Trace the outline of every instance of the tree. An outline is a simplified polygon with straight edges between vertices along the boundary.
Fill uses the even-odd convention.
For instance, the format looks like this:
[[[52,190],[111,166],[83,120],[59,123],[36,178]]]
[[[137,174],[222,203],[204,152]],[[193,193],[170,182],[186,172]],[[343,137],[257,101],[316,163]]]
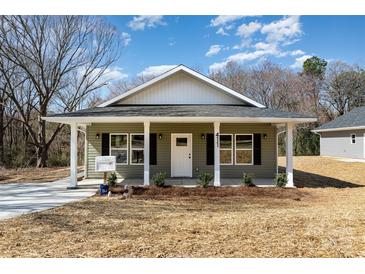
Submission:
[[[323,79],[326,70],[327,62],[325,60],[316,56],[313,56],[313,57],[306,59],[303,64],[303,70],[305,74],[313,76],[313,77]]]
[[[323,100],[327,107],[329,118],[334,118],[337,116],[342,115],[349,111],[355,107],[360,106],[364,103],[365,85],[365,72],[357,67],[351,66],[342,62],[334,62],[329,67],[326,77],[325,86],[323,94]]]
[[[105,85],[106,81],[103,77],[106,71],[118,57],[121,42],[115,29],[101,19],[96,17],[68,16],[1,16],[0,21],[0,73],[9,88],[5,89],[6,96],[15,104],[18,115],[18,119],[24,126],[29,135],[31,145],[35,146],[37,162],[37,167],[47,166],[48,150],[57,135],[64,125],[57,125],[50,134],[46,134],[46,122],[40,119],[51,111],[73,111],[82,103],[85,98],[95,90]],[[24,94],[18,91],[20,86],[30,88],[32,100],[23,105]],[[36,113],[35,117],[29,113]]]

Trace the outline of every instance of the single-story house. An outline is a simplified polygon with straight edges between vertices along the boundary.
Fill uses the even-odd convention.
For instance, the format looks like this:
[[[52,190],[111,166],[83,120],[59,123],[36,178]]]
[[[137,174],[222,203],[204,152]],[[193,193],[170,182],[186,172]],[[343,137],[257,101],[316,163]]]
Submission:
[[[322,125],[314,130],[312,130],[320,135],[320,155],[323,156],[342,157],[364,159],[365,157],[365,106],[356,108],[349,112],[327,123]]]
[[[85,173],[87,178],[102,178],[103,174],[95,171],[95,157],[102,155],[116,156],[118,177],[126,181],[134,179],[145,185],[149,185],[152,175],[158,172],[165,172],[169,179],[178,178],[189,178],[192,182],[202,172],[208,172],[214,175],[214,185],[229,184],[230,180],[242,178],[244,172],[254,176],[254,180],[267,179],[272,184],[277,171],[277,136],[279,127],[286,127],[286,150],[288,186],[293,186],[293,150],[292,146],[293,136],[293,126],[298,123],[315,122],[316,118],[296,113],[285,112],[267,108],[263,105],[183,65],[179,65],[157,77],[93,108],[68,113],[56,114],[44,117],[45,121],[69,124],[71,128],[71,187],[77,187],[76,173],[77,161],[77,131],[80,127],[86,132]]]

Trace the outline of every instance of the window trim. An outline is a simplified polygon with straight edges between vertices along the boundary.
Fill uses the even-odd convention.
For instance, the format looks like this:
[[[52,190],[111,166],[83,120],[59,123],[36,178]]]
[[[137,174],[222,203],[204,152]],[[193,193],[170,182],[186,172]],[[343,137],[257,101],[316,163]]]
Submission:
[[[240,134],[235,134],[234,142],[235,144],[235,165],[250,166],[254,165],[254,134],[250,133],[238,133]],[[237,148],[236,140],[236,136],[243,136],[241,135],[246,136],[251,136],[252,144],[252,145],[251,149],[247,149]],[[242,151],[244,150],[253,152],[251,154],[251,163],[237,163],[237,151]]]
[[[350,143],[352,144],[356,144],[356,133],[351,133],[350,136]],[[354,135],[354,139],[353,137]]]
[[[133,150],[137,150],[141,151],[142,149],[143,153],[144,156],[145,144],[144,142],[143,148],[133,148],[132,143],[132,136],[136,135],[140,135],[144,136],[144,133],[130,133],[130,140],[129,144],[130,154],[132,156],[128,157],[130,158],[130,165],[144,165],[144,161],[143,163],[134,163],[132,162]]]
[[[111,153],[112,150],[126,150],[127,152],[127,158],[125,163],[117,163],[116,161],[116,165],[128,165],[129,161],[129,146],[128,148],[129,140],[129,134],[127,133],[110,133],[109,136],[109,155],[113,155]],[[112,148],[111,143],[111,139],[114,134],[114,136],[119,135],[126,135],[127,137],[127,143],[126,148]]]
[[[220,160],[220,165],[233,165],[234,161],[233,160],[233,151],[234,147],[233,142],[234,141],[233,138],[233,134],[226,133],[223,133],[219,134],[219,148],[221,153],[221,150],[230,150],[231,152],[231,159],[230,163],[221,163],[221,162]],[[230,149],[226,148],[221,148],[220,142],[220,138],[222,135],[226,135],[231,136],[231,147]]]

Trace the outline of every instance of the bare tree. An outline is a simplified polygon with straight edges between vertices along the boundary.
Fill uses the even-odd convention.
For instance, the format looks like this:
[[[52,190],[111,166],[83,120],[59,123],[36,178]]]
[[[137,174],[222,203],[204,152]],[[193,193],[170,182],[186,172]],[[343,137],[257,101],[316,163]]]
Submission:
[[[342,62],[334,62],[329,65],[326,76],[325,85],[322,96],[323,103],[326,107],[329,118],[333,118],[339,115],[342,115],[349,111],[354,107],[362,105],[365,91],[365,82],[364,71],[357,67],[351,66]]]
[[[40,118],[53,111],[71,111],[76,109],[90,93],[106,84],[106,80],[102,78],[106,71],[118,57],[121,43],[117,33],[114,28],[98,17],[64,16],[2,16],[0,20],[0,73],[4,76],[9,76],[9,70],[15,70],[16,74],[9,77],[4,77],[7,85],[12,85],[12,88],[6,89],[5,93],[15,105],[19,115],[19,119],[24,125],[30,137],[30,143],[36,148],[37,167],[47,166],[48,148],[64,125],[58,125],[48,137],[46,133],[46,122]],[[20,84],[29,86],[36,98],[27,103],[27,109],[23,106],[18,93]],[[36,113],[36,121],[31,121],[27,119],[29,109]]]

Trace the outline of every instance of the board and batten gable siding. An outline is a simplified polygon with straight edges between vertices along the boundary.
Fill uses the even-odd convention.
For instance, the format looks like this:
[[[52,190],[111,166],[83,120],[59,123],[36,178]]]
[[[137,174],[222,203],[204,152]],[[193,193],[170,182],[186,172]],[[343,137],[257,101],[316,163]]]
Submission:
[[[183,72],[179,72],[150,86],[114,104],[117,105],[152,104],[228,104],[245,105],[244,102],[226,93]]]
[[[207,165],[206,150],[206,139],[201,138],[201,134],[213,133],[213,123],[151,123],[150,130],[151,133],[162,134],[162,139],[157,138],[157,165],[150,165],[150,171],[151,177],[154,173],[161,172],[166,172],[167,176],[171,177],[171,133],[192,133],[192,146],[193,151],[192,160],[192,164],[193,168],[192,172],[194,179],[202,172],[214,173],[214,165]],[[276,166],[277,162],[276,155],[276,128],[268,124],[221,124],[221,134],[227,133],[233,134],[249,134],[256,133],[267,134],[267,139],[261,138],[261,165],[233,165],[229,166],[225,165],[221,165],[221,178],[241,178],[244,172],[252,174],[257,178],[273,178],[276,172]],[[88,155],[87,165],[89,178],[101,178],[103,174],[95,172],[95,157],[101,155],[101,138],[96,139],[96,133],[143,133],[143,124],[110,124],[93,124],[87,127],[88,145],[87,151]],[[143,165],[129,165],[117,165],[117,175],[121,178],[143,178]]]
[[[356,158],[361,159],[365,158],[364,145],[365,140],[364,139],[365,130],[346,130],[344,131],[335,131],[321,132],[320,145],[320,152],[321,156],[343,157],[352,158]],[[351,135],[356,133],[356,143],[354,144],[351,143]]]

